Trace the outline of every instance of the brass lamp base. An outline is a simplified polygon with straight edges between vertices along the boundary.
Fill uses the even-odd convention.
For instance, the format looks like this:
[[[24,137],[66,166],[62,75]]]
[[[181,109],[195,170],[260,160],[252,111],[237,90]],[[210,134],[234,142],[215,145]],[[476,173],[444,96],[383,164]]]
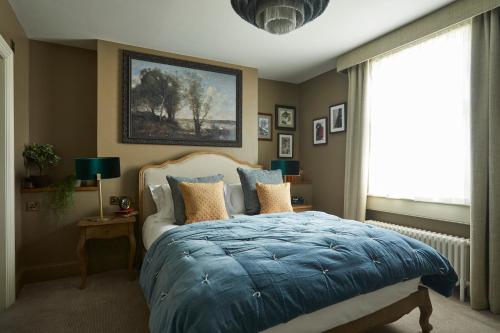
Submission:
[[[97,217],[92,217],[87,220],[89,220],[93,222],[103,222],[111,220],[111,217],[105,216],[95,216]]]

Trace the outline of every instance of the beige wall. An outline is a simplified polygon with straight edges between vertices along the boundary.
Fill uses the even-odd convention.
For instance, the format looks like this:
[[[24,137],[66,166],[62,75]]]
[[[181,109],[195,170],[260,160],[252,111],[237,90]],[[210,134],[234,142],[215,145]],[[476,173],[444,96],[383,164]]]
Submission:
[[[54,145],[56,152],[63,158],[57,166],[49,170],[52,179],[56,181],[66,176],[74,173],[74,157],[96,157],[97,150],[97,55],[95,51],[30,40],[30,141],[38,143],[49,143]]]
[[[300,84],[300,143],[301,165],[304,170],[306,179],[312,180],[313,192],[312,198],[314,209],[334,214],[339,216],[343,216],[344,190],[345,160],[346,138],[345,132],[333,134],[329,134],[327,145],[313,146],[312,127],[313,119],[329,116],[329,106],[347,102],[348,80],[347,76],[333,70]],[[349,115],[349,109],[347,109],[347,118]]]
[[[276,81],[263,79],[258,79],[258,112],[272,114],[273,118],[273,141],[259,141],[258,148],[258,162],[266,168],[270,168],[270,161],[277,158],[277,147],[278,133],[294,134],[294,159],[300,160],[300,125],[301,111],[299,107],[299,85],[295,84]],[[275,129],[275,104],[293,106],[297,107],[296,131],[279,131]]]
[[[15,113],[14,117],[15,127],[15,151],[16,193],[16,248],[18,255],[16,259],[16,264],[18,268],[23,261],[19,253],[22,235],[21,226],[21,213],[22,211],[20,189],[20,180],[24,175],[24,165],[22,157],[22,153],[24,146],[29,140],[29,42],[23,29],[19,23],[14,13],[7,0],[0,0],[0,34],[9,44],[11,40],[15,42],[14,69],[14,103]]]
[[[137,194],[138,172],[142,165],[150,163],[156,163],[181,156],[193,151],[219,151],[227,153],[239,159],[254,163],[258,162],[257,121],[258,82],[256,69],[221,63],[163,52],[103,41],[98,41],[97,48],[97,63],[98,69],[97,82],[98,86],[97,109],[97,143],[99,156],[120,156],[122,175],[120,179],[106,180],[104,186],[104,192],[105,204],[108,204],[110,195],[127,195],[135,198]],[[243,108],[242,112],[243,124],[242,148],[230,148],[158,145],[121,144],[121,112],[121,53],[123,49],[211,64],[241,69],[243,73],[243,91],[242,96]]]

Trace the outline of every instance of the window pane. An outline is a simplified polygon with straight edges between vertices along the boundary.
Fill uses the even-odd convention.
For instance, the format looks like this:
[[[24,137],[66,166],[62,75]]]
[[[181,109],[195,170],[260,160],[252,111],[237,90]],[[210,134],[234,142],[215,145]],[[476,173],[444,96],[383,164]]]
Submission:
[[[371,118],[370,125],[369,195],[376,196],[458,204],[470,204],[470,131],[469,127],[470,101],[470,53],[471,41],[470,24],[465,24],[393,53],[376,58],[370,62],[370,70],[368,104]]]

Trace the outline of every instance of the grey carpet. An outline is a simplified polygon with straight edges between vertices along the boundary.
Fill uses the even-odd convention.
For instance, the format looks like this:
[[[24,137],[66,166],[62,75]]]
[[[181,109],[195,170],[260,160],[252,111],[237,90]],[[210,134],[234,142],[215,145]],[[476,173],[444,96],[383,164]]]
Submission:
[[[87,289],[78,290],[79,278],[71,278],[26,285],[22,290],[16,303],[6,311],[0,313],[0,332],[5,333],[15,332],[60,333],[108,332],[133,333],[147,332],[148,311],[137,281],[131,281],[126,271],[115,271],[89,276]],[[487,312],[479,312],[471,310],[467,304],[460,303],[456,298],[446,299],[431,292],[434,311],[430,321],[434,326],[434,332],[467,333],[500,333],[500,316],[494,316]],[[369,333],[412,333],[421,332],[418,323],[418,309],[393,324],[374,330]]]

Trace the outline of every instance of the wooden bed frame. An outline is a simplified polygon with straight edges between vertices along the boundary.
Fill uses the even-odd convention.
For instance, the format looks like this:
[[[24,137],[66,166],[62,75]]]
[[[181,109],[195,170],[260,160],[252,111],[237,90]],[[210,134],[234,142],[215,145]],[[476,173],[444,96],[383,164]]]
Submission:
[[[428,289],[420,285],[417,291],[402,299],[373,313],[358,319],[334,328],[324,333],[360,333],[368,331],[374,328],[394,322],[418,307],[420,311],[420,317],[419,322],[423,333],[429,333],[433,328],[429,321],[433,308],[429,296]],[[145,194],[147,190],[146,177],[146,172],[151,169],[162,169],[177,164],[184,163],[192,159],[203,157],[203,155],[216,155],[231,161],[235,164],[251,168],[260,169],[262,166],[238,160],[231,156],[226,154],[211,152],[204,152],[202,151],[189,154],[174,160],[168,160],[159,164],[149,164],[142,167],[139,172],[139,217],[141,234],[143,224],[146,217],[145,206]],[[141,245],[143,255],[147,252],[142,243],[142,233],[139,241]]]
[[[327,331],[326,333],[360,333],[368,331],[374,328],[395,322],[405,315],[410,313],[414,309],[418,307],[420,311],[420,315],[419,322],[423,333],[428,333],[432,331],[433,327],[429,322],[430,317],[433,311],[431,302],[429,296],[428,288],[419,285],[418,291],[394,303],[371,314]]]
[[[231,161],[237,166],[255,169],[262,169],[261,165],[239,160],[228,154],[218,152],[198,151],[180,157],[176,159],[169,160],[156,164],[148,164],[141,167],[139,171],[138,190],[138,200],[139,222],[139,229],[140,233],[139,242],[141,249],[142,256],[143,258],[146,251],[143,243],[142,236],[142,228],[146,218],[148,216],[145,210],[146,203],[149,190],[148,190],[146,182],[146,173],[152,169],[165,169],[169,167],[184,163],[190,160],[210,155],[214,155]]]

